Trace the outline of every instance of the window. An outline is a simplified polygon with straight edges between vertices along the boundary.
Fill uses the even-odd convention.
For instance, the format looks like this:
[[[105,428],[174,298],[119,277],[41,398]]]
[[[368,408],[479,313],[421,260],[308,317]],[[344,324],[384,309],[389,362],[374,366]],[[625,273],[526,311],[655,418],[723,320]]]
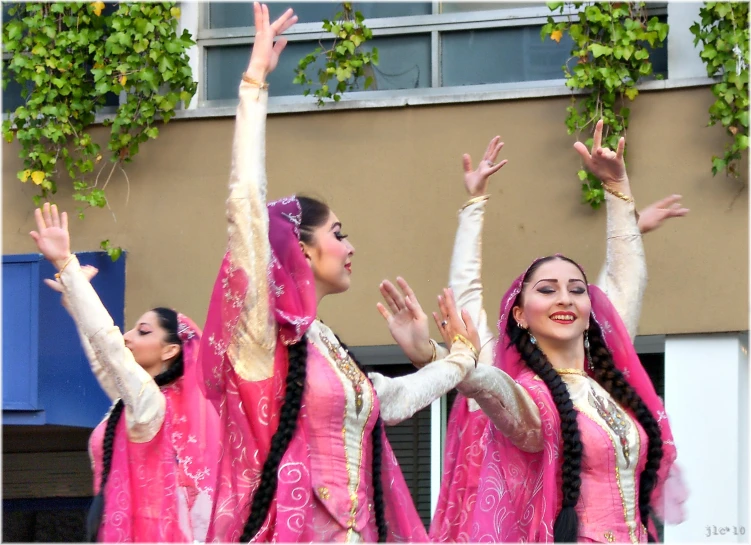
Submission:
[[[362,2],[354,5],[363,14],[375,37],[367,46],[379,48],[379,65],[372,68],[374,84],[368,91],[397,91],[401,94],[416,89],[564,80],[562,67],[570,58],[571,42],[567,35],[560,43],[540,39],[540,30],[551,13],[543,2],[524,3],[478,2]],[[235,101],[239,76],[247,65],[253,40],[251,3],[210,2],[199,6],[197,38],[200,72],[199,105],[218,105],[217,101]],[[320,45],[330,44],[330,37],[321,31],[322,18],[332,19],[341,6],[336,2],[299,2],[290,4],[298,14],[299,22],[286,35],[289,43],[277,69],[269,78],[271,96],[301,96],[305,88],[292,82],[298,61]],[[667,46],[654,50],[652,61],[656,72],[667,76]],[[667,13],[666,4],[651,4],[650,12],[664,19]],[[289,4],[271,3],[270,17],[278,16]],[[309,66],[308,72],[312,80],[318,66]]]

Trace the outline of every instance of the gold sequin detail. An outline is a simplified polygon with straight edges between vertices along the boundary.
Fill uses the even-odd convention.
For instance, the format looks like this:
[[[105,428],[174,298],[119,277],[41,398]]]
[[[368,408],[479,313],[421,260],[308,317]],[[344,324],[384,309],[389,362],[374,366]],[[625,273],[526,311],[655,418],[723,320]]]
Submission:
[[[607,531],[609,532],[605,532],[604,535],[605,539],[610,543],[614,542],[615,541],[615,537],[612,531]]]
[[[628,439],[628,434],[631,427],[631,422],[622,409],[613,400],[607,401],[602,397],[598,396],[594,390],[590,389],[588,396],[589,404],[596,409],[599,415],[608,425],[613,432],[618,436],[623,454],[626,461],[626,468],[630,468],[631,464],[630,453],[630,449]]]
[[[366,378],[343,347],[337,343],[337,347],[326,335],[322,329],[320,335],[320,339],[326,347],[330,356],[340,370],[352,384],[354,390],[355,400],[355,408],[357,416],[359,416],[363,406],[363,384]]]
[[[319,487],[318,490],[319,495],[321,499],[326,500],[330,499],[330,493],[327,487]]]

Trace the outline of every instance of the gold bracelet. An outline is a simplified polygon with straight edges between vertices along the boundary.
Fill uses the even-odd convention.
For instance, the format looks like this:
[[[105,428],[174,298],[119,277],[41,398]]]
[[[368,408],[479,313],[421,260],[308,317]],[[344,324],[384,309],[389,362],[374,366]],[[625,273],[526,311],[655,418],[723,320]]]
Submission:
[[[55,275],[55,279],[60,279],[61,275],[66,267],[69,265],[75,256],[75,254],[71,254],[71,255],[65,263],[59,270]]]
[[[430,359],[424,362],[416,362],[412,361],[413,365],[420,368],[426,365],[435,361],[437,356],[436,346],[435,342],[431,339],[429,339],[429,343],[432,351]]]
[[[452,339],[452,345],[458,341],[462,343],[469,348],[476,363],[478,359],[478,352],[474,346],[467,338],[460,334],[456,334]]]
[[[490,197],[491,196],[488,194],[480,196],[474,197],[470,199],[461,207],[459,211],[461,212],[462,211],[466,208],[472,205],[477,203],[487,201]]]
[[[634,201],[633,197],[628,196],[621,192],[611,188],[605,184],[601,184],[604,190],[612,195],[629,203],[633,203]]]
[[[268,82],[260,82],[251,77],[247,75],[244,71],[242,75],[242,80],[249,84],[262,90],[267,90],[269,86]]]

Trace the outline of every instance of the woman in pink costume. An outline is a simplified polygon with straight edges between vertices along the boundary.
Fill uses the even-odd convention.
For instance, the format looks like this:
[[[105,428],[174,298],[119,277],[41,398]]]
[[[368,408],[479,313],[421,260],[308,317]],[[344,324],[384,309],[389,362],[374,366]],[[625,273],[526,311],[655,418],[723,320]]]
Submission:
[[[63,303],[75,321],[92,369],[104,391],[115,402],[108,416],[94,429],[89,442],[94,478],[95,497],[88,516],[88,541],[119,542],[192,542],[205,540],[212,504],[215,471],[218,460],[218,414],[204,401],[195,378],[195,362],[202,332],[189,318],[170,309],[156,308],[141,316],[132,330],[122,335],[89,282],[97,271],[92,267],[82,267],[71,252],[66,213],[59,214],[56,206],[47,204],[35,212],[38,230],[31,233],[41,253],[58,268],[57,281],[47,280],[48,285],[63,294]]]
[[[461,383],[449,422],[441,492],[431,528],[431,539],[439,541],[640,541],[648,538],[642,524],[651,508],[668,522],[680,522],[685,496],[674,461],[675,450],[663,407],[633,349],[632,340],[635,333],[646,276],[640,233],[655,229],[665,218],[685,215],[689,211],[678,206],[679,196],[672,196],[645,209],[637,227],[629,185],[622,162],[622,148],[616,153],[599,147],[601,125],[597,127],[592,157],[582,145],[576,146],[588,165],[607,185],[608,228],[607,265],[599,281],[614,303],[596,286],[586,286],[586,278],[578,265],[559,257],[539,259],[510,288],[503,300],[499,324],[501,336],[496,345],[482,306],[480,239],[488,176],[504,165],[493,163],[503,144],[493,139],[479,168],[472,172],[469,156],[465,156],[465,184],[473,198],[460,210],[460,224],[452,262],[450,283],[457,295],[457,302],[477,322],[481,340],[480,366]],[[410,356],[413,361],[425,361],[430,347]],[[393,287],[387,286],[388,299],[395,300]]]
[[[220,409],[223,451],[217,485],[216,499],[208,541],[302,542],[307,541],[427,541],[427,536],[381,425],[403,421],[454,387],[476,363],[476,331],[450,308],[447,328],[456,341],[445,359],[408,377],[392,379],[373,373],[366,377],[348,350],[328,327],[315,317],[320,299],[349,289],[353,250],[335,214],[325,205],[312,199],[293,196],[267,204],[264,158],[267,93],[265,78],[275,67],[286,40],[273,40],[296,21],[291,9],[270,25],[267,6],[255,4],[255,41],[249,66],[242,79],[236,121],[229,198],[227,202],[229,245],[215,285],[204,332],[200,367],[208,396]]]

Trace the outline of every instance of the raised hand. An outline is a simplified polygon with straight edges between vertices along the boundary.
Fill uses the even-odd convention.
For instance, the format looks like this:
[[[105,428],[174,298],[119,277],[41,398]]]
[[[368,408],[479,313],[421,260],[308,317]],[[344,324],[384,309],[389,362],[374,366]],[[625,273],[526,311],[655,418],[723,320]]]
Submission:
[[[403,278],[397,276],[397,282],[401,292],[389,281],[385,280],[380,284],[379,288],[388,308],[381,303],[377,303],[377,309],[386,321],[391,335],[412,362],[419,364],[431,361],[432,349],[429,336],[428,320],[411,288]]]
[[[630,189],[623,156],[625,145],[625,137],[620,137],[616,151],[601,147],[603,127],[603,121],[599,120],[596,125],[591,153],[582,142],[575,142],[574,147],[581,157],[585,168],[598,178],[602,183],[629,196],[630,196]]]
[[[669,218],[686,216],[690,210],[681,206],[680,200],[682,199],[681,195],[674,194],[653,203],[646,207],[639,214],[638,225],[641,233],[645,234],[658,228]]]
[[[250,77],[262,83],[267,75],[276,68],[280,55],[288,41],[284,38],[280,38],[274,43],[275,39],[297,22],[298,19],[291,8],[287,10],[277,19],[273,23],[269,23],[269,13],[267,5],[254,2],[255,37],[250,60],[247,72]]]
[[[452,346],[453,340],[456,335],[461,335],[471,342],[474,347],[477,355],[480,350],[480,336],[469,314],[466,310],[461,310],[461,318],[457,310],[453,290],[449,288],[444,288],[443,295],[438,295],[439,313],[433,312],[432,315],[445,343],[448,349]]]
[[[502,168],[509,161],[503,160],[496,164],[495,161],[504,144],[500,140],[500,136],[495,136],[489,143],[484,155],[482,159],[479,163],[477,169],[472,170],[472,161],[469,154],[463,154],[464,181],[465,186],[469,194],[474,197],[483,195],[487,193],[487,188],[490,176]]]
[[[34,213],[38,231],[31,231],[30,235],[35,242],[41,254],[60,270],[70,257],[70,238],[68,230],[68,224],[67,213],[58,214],[57,206],[45,203],[42,209],[37,208]]]

